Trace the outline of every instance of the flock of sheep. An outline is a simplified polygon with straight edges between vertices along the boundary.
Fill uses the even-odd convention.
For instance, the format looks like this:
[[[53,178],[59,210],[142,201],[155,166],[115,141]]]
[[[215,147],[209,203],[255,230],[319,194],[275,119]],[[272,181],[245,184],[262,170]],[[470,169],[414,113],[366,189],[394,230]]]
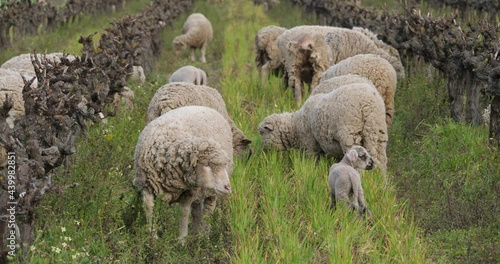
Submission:
[[[255,37],[256,63],[261,81],[266,82],[270,74],[281,75],[284,84],[291,88],[297,103],[301,108],[294,112],[276,113],[265,118],[258,126],[264,149],[285,150],[291,148],[303,149],[314,155],[327,155],[342,160],[330,167],[329,180],[332,209],[338,200],[344,200],[362,215],[371,214],[366,206],[361,185],[360,170],[378,167],[385,173],[387,169],[386,147],[388,140],[388,130],[394,116],[394,95],[398,78],[405,75],[397,50],[377,39],[375,34],[366,29],[358,28],[350,29],[322,26],[300,26],[289,29],[275,26],[267,26],[258,31]],[[147,124],[140,134],[134,154],[135,179],[134,184],[142,194],[148,223],[152,234],[157,236],[153,218],[154,199],[158,197],[168,204],[179,203],[182,210],[179,241],[183,245],[188,232],[189,215],[193,215],[193,231],[202,233],[207,227],[203,220],[215,207],[218,195],[231,194],[230,176],[233,170],[233,155],[249,155],[251,141],[235,124],[228,113],[222,96],[216,89],[209,87],[206,73],[201,69],[191,66],[185,66],[174,72],[166,85],[157,90],[147,109]],[[23,114],[22,88],[23,84],[20,73],[29,78],[34,76],[29,56],[23,55],[12,59],[0,66],[0,82],[3,86],[0,92],[0,104],[6,93],[14,97],[13,118]],[[196,49],[201,49],[201,61],[206,62],[206,49],[213,36],[212,24],[203,14],[190,14],[183,27],[183,34],[174,38],[173,43],[177,55],[189,47],[194,62]],[[133,77],[144,83],[145,77],[141,67],[135,67]],[[116,100],[133,100],[133,92],[127,88]],[[309,84],[310,95],[302,105],[305,84]],[[52,54],[56,60],[60,54]]]
[[[405,75],[397,50],[377,39],[376,35],[367,29],[359,28],[350,29],[321,26],[300,26],[289,29],[275,26],[268,26],[258,31],[255,38],[256,62],[261,82],[266,82],[270,74],[282,75],[283,80],[292,90],[300,109],[294,112],[276,113],[265,118],[258,126],[264,149],[285,150],[291,148],[303,149],[314,155],[328,155],[342,160],[330,167],[329,178],[331,208],[335,207],[337,201],[342,200],[362,215],[371,214],[366,206],[361,185],[361,170],[379,167],[384,174],[387,169],[386,147],[388,140],[388,130],[394,116],[394,95],[398,78]],[[180,243],[184,245],[188,230],[189,215],[193,218],[193,231],[198,232],[205,230],[204,217],[214,209],[218,195],[225,195],[231,193],[230,177],[233,169],[233,155],[249,155],[251,142],[229,116],[222,96],[216,89],[209,87],[206,73],[201,69],[191,66],[185,66],[174,72],[167,83],[158,90],[150,102],[147,112],[148,123],[139,136],[134,156],[136,173],[134,184],[143,195],[147,221],[151,231],[156,236],[153,214],[154,201],[156,197],[169,204],[179,203],[181,207]],[[209,19],[196,12],[188,17],[183,28],[183,35],[174,38],[173,43],[177,55],[187,48],[191,49],[191,60],[196,61],[195,51],[201,49],[201,62],[206,62],[205,51],[213,36],[213,32]],[[309,84],[310,95],[302,105],[304,84]]]

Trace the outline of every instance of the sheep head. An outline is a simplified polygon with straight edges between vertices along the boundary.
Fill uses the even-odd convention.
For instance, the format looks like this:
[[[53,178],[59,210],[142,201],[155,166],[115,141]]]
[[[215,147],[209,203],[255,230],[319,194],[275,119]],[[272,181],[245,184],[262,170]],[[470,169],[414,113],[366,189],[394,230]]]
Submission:
[[[175,55],[178,56],[184,51],[187,47],[186,43],[182,40],[181,36],[178,36],[174,38],[173,42]]]
[[[274,114],[265,118],[259,125],[258,129],[262,139],[262,144],[265,149],[270,149],[285,150],[295,146],[295,127],[293,124],[293,113],[283,113],[279,114]]]
[[[219,144],[212,140],[206,140],[200,139],[198,146],[198,150],[196,154],[196,160],[191,160],[191,163],[195,166],[196,180],[196,185],[203,188],[213,190],[220,195],[226,195],[231,193],[231,186],[229,178],[229,174],[232,169],[232,162],[226,153],[221,148]]]
[[[343,161],[345,161],[349,164],[355,169],[357,169],[370,170],[374,168],[374,162],[367,150],[364,147],[360,146],[353,146],[352,148],[348,150],[344,157]]]

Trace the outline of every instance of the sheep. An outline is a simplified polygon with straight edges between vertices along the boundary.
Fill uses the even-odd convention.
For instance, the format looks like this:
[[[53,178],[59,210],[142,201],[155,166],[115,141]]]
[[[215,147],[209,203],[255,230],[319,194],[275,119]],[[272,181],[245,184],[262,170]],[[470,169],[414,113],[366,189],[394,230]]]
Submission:
[[[277,26],[268,26],[263,28],[258,31],[255,37],[255,49],[256,55],[255,60],[258,72],[262,83],[268,80],[269,73],[272,73],[277,76],[280,72],[283,73],[283,67],[281,53],[278,48],[277,43],[277,39],[283,32],[287,30],[286,28]]]
[[[169,82],[185,82],[192,83],[196,85],[208,85],[207,74],[201,69],[188,65],[190,66],[185,66],[180,68],[174,72],[171,76],[169,80]]]
[[[191,60],[195,61],[195,49],[201,49],[201,62],[206,63],[206,49],[213,36],[213,31],[212,26],[210,22],[203,14],[199,13],[193,13],[188,17],[183,26],[183,35],[178,36],[174,38],[173,42],[176,54],[178,57],[180,53],[188,47],[191,48]]]
[[[370,211],[366,206],[361,181],[361,176],[359,170],[371,170],[374,166],[373,160],[367,150],[361,146],[354,146],[349,150],[348,150],[341,161],[332,165],[329,170],[328,182],[330,189],[331,209],[335,209],[337,200],[340,201],[347,201],[349,206],[360,213],[360,215],[365,216],[365,214],[371,215]]]
[[[376,34],[368,29],[360,27],[353,27],[352,30],[360,32],[364,34],[370,38],[377,46],[385,51],[391,57],[386,57],[391,64],[395,69],[399,78],[404,78],[405,76],[405,72],[404,68],[402,64],[400,55],[397,49],[379,39],[378,38]]]
[[[385,121],[385,111],[383,99],[373,85],[365,83],[355,83],[345,85],[329,93],[313,95],[309,97],[298,111],[273,114],[267,117],[259,124],[258,129],[261,136],[264,149],[272,149],[285,150],[291,148],[303,149],[312,154],[319,155],[326,154],[340,159],[352,145],[363,145],[371,155],[380,169],[385,173],[387,164],[386,148],[388,139],[387,128]]]
[[[348,58],[337,63],[324,72],[320,80],[320,82],[336,76],[340,76],[348,74],[356,74],[367,78],[373,83],[384,100],[386,111],[386,121],[388,128],[390,128],[395,111],[394,102],[394,97],[397,85],[397,75],[392,65],[386,60],[379,55],[369,54],[360,54]],[[329,85],[327,86],[331,87],[333,86]]]
[[[216,205],[217,195],[226,195],[231,193],[230,177],[233,166],[231,136],[231,129],[225,118],[216,110],[201,106],[186,106],[171,111],[147,124],[139,136],[134,155],[134,165],[136,173],[133,182],[134,186],[142,193],[147,222],[154,238],[156,238],[156,229],[153,224],[153,217],[154,199],[160,196],[162,201],[168,204],[180,203],[181,211],[179,243],[183,246],[188,233],[188,222],[190,213],[193,218],[193,230],[199,233],[202,229],[203,217],[213,211]]]
[[[24,83],[21,75],[19,72],[7,69],[0,68],[0,106],[4,104],[8,97],[12,103],[12,107],[8,113],[7,122],[10,128],[14,128],[14,120],[20,116],[22,116],[25,114],[24,101],[22,92],[24,87]]]
[[[147,112],[147,121],[149,122],[169,111],[183,106],[194,105],[206,106],[216,110],[224,116],[230,125],[233,136],[233,141],[234,153],[238,155],[251,154],[250,145],[252,141],[246,137],[242,131],[236,127],[235,123],[228,115],[223,98],[217,90],[204,85],[195,85],[191,83],[179,82],[173,82],[165,85],[158,89],[150,102]]]
[[[391,56],[379,47],[367,36],[360,32],[348,29],[342,28],[323,26],[299,26],[288,30],[281,34],[277,40],[279,50],[280,50],[288,79],[288,86],[292,88],[297,104],[300,105],[303,91],[303,83],[309,83],[311,92],[319,82],[321,75],[329,66],[354,55],[367,53],[378,54],[385,58]]]

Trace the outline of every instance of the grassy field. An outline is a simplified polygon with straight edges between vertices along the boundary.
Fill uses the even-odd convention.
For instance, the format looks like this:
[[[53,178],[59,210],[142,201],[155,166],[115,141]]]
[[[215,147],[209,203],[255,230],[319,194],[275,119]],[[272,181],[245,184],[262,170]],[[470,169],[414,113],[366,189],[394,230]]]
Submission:
[[[98,124],[90,128],[87,138],[80,138],[76,154],[52,177],[60,186],[59,191],[46,195],[36,212],[36,238],[27,256],[26,263],[135,263],[444,263],[496,263],[499,233],[498,190],[500,165],[497,152],[487,148],[487,129],[455,124],[447,119],[448,111],[442,80],[428,81],[423,70],[410,81],[401,81],[396,92],[396,115],[390,131],[388,186],[377,170],[364,173],[363,182],[367,203],[374,215],[370,221],[362,221],[355,213],[341,207],[333,213],[329,209],[327,174],[333,159],[322,158],[318,161],[300,151],[279,152],[262,150],[257,127],[264,117],[273,113],[297,110],[290,90],[284,90],[277,78],[271,78],[267,84],[260,85],[254,63],[254,35],[261,27],[273,24],[287,27],[314,23],[314,17],[304,16],[301,11],[284,3],[266,13],[250,1],[236,0],[213,5],[199,0],[191,12],[203,12],[211,21],[214,28],[214,39],[207,52],[208,63],[191,62],[187,53],[178,59],[172,54],[171,39],[180,33],[186,14],[165,30],[163,54],[146,84],[131,84],[137,98],[134,109],[123,110],[106,124]],[[177,246],[179,209],[156,203],[155,214],[159,228],[159,240],[153,241],[149,236],[140,198],[132,185],[133,171],[133,152],[138,135],[145,124],[147,106],[155,91],[166,83],[171,71],[188,64],[201,67],[208,73],[210,85],[220,91],[235,122],[253,141],[254,156],[235,159],[235,170],[231,179],[234,193],[223,199],[210,220],[212,228],[207,237],[189,236],[186,247]],[[81,31],[68,29],[76,34],[73,42],[51,42],[60,32],[37,37],[35,41],[51,51],[66,49],[76,52],[78,34],[88,34],[100,27],[106,27],[105,22],[98,26],[82,18],[79,25]],[[29,52],[34,46],[18,47],[10,53]],[[7,59],[0,56],[0,63]]]

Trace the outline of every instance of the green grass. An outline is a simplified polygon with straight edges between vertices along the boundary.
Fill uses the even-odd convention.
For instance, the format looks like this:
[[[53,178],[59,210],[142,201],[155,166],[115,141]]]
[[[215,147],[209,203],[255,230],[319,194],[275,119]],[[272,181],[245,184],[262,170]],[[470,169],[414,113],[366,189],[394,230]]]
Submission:
[[[134,109],[122,110],[106,124],[98,124],[91,127],[87,137],[79,139],[77,153],[68,160],[68,165],[53,175],[53,180],[60,185],[57,191],[46,195],[36,211],[35,241],[27,256],[26,263],[89,263],[93,262],[148,263],[418,263],[495,262],[495,247],[498,243],[498,207],[493,205],[498,197],[498,155],[487,148],[486,128],[475,128],[450,122],[445,118],[448,114],[444,92],[440,81],[430,82],[419,72],[411,82],[400,82],[396,95],[396,115],[390,132],[388,185],[377,170],[364,172],[363,183],[367,203],[373,214],[369,221],[364,221],[348,209],[340,206],[335,212],[330,212],[327,179],[328,168],[335,161],[324,157],[317,160],[298,150],[284,152],[263,151],[256,126],[269,114],[297,110],[290,90],[284,90],[278,78],[272,77],[267,84],[261,85],[254,65],[253,36],[261,27],[273,24],[289,27],[301,24],[313,24],[314,17],[304,16],[299,9],[284,3],[267,13],[249,1],[237,0],[218,4],[197,1],[191,12],[202,12],[211,20],[214,28],[214,39],[207,51],[207,64],[190,61],[187,52],[178,58],[173,55],[171,40],[178,35],[188,14],[183,15],[165,30],[163,52],[154,72],[148,75],[146,84],[131,86],[137,96]],[[154,212],[159,229],[159,239],[153,242],[149,235],[140,198],[132,185],[134,148],[140,131],[145,125],[145,112],[154,92],[166,82],[173,71],[187,63],[202,68],[208,73],[210,86],[218,89],[224,97],[229,113],[237,124],[252,141],[253,154],[249,159],[237,158],[231,180],[234,193],[222,199],[210,220],[212,228],[207,237],[189,236],[185,247],[177,246],[179,210],[177,206],[169,207],[158,202]],[[40,44],[54,51],[79,47],[76,36],[72,41],[51,43],[55,35],[38,36]],[[94,26],[82,19],[77,25],[83,32]],[[450,194],[449,200],[442,196],[443,190]],[[480,217],[471,220],[468,215]],[[488,205],[496,211],[488,211]]]

